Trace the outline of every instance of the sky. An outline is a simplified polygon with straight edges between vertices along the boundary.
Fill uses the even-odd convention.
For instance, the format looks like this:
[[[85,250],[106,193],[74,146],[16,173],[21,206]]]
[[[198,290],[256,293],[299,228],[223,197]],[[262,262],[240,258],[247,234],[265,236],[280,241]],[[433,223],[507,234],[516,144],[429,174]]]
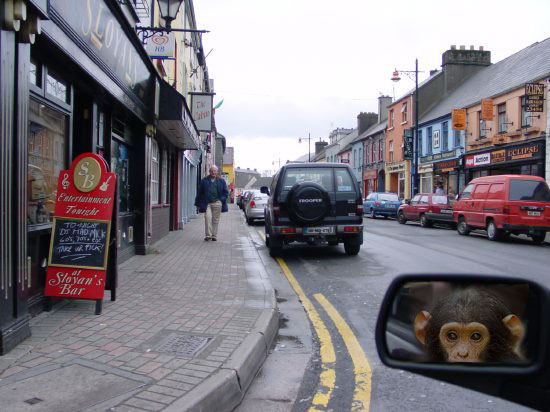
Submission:
[[[393,69],[413,71],[416,58],[419,62],[419,81],[424,80],[432,69],[441,69],[441,56],[451,45],[483,47],[491,53],[491,61],[495,63],[532,44],[550,37],[550,0],[463,0],[459,2],[440,0],[194,0],[197,28],[211,31],[202,36],[210,78],[214,79],[215,105],[223,99],[223,104],[216,111],[216,129],[226,137],[227,145],[235,148],[235,167],[274,170],[287,161],[308,153],[308,136],[311,136],[311,151],[315,150],[313,141],[322,138],[327,142],[330,131],[338,127],[355,128],[359,112],[377,111],[377,98],[382,95],[399,97],[414,87],[414,77],[403,75],[398,83],[391,82]]]

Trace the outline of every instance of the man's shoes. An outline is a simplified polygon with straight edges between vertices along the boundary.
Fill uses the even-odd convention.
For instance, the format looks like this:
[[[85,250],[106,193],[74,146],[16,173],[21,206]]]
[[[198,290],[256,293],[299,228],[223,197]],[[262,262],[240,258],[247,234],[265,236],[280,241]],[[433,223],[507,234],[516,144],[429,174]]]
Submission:
[[[217,241],[216,237],[212,237],[211,240],[213,241]]]
[[[208,236],[207,236],[203,239],[206,241],[208,241],[212,239]]]

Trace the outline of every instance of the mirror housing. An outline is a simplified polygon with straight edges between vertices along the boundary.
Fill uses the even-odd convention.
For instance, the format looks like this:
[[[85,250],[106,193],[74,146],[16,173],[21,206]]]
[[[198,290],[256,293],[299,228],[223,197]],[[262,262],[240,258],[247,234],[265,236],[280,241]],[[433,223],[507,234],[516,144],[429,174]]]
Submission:
[[[406,199],[404,200],[405,204],[410,205],[411,204],[411,200],[410,199]]]
[[[269,196],[270,195],[269,190],[270,189],[266,186],[262,186],[260,189],[260,192]]]
[[[524,279],[496,276],[479,275],[475,276],[455,274],[456,275],[403,275],[395,278],[388,289],[382,303],[376,326],[376,346],[382,363],[389,367],[405,370],[502,398],[537,409],[546,409],[550,400],[550,364],[547,353],[549,344],[547,318],[550,308],[550,296],[548,290],[534,282]],[[528,316],[527,343],[529,347],[529,360],[524,363],[458,363],[442,362],[438,363],[419,361],[412,357],[408,358],[388,347],[389,336],[392,332],[391,324],[392,314],[405,286],[420,284],[430,285],[431,282],[447,282],[475,288],[480,287],[491,290],[491,286],[503,285],[507,286],[528,285],[529,305],[525,312]],[[433,296],[441,296],[434,293]]]

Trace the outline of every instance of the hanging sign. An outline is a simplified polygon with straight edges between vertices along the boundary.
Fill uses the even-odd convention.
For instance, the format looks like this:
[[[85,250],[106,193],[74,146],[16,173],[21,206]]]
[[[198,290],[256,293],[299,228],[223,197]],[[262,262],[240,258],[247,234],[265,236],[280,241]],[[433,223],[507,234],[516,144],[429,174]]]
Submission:
[[[191,113],[196,126],[198,131],[203,132],[212,132],[212,117],[213,93],[191,93]]]
[[[466,109],[453,109],[452,112],[452,130],[466,130]]]
[[[404,132],[403,138],[404,160],[408,160],[413,158],[413,130],[411,129],[405,129]]]
[[[544,100],[544,90],[545,88],[544,84],[534,83],[526,83],[525,86],[525,104],[524,108],[526,112],[543,112]]]
[[[439,130],[435,130],[433,133],[433,147],[435,148],[439,148],[440,146],[440,132]]]
[[[174,32],[156,32],[147,40],[146,49],[147,53],[151,58],[160,59],[174,58],[175,50],[175,39]]]
[[[490,121],[494,120],[493,119],[493,100],[491,99],[482,99],[481,102],[481,120]]]
[[[105,286],[110,232],[116,182],[116,173],[107,172],[106,163],[102,157],[92,153],[84,153],[73,161],[70,169],[61,171],[59,175],[56,201],[50,246],[44,295],[64,298],[102,300]]]

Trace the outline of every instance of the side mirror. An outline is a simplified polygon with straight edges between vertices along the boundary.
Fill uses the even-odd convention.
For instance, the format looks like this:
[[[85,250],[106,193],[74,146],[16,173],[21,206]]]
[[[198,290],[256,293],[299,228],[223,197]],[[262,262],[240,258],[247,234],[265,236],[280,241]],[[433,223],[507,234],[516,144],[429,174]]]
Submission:
[[[546,318],[550,305],[548,291],[536,283],[516,278],[479,275],[406,275],[395,278],[387,291],[380,310],[376,328],[376,343],[379,355],[383,363],[388,366],[409,371],[503,398],[535,408],[547,408],[550,386],[537,395],[539,379],[545,379],[550,370],[546,354],[549,342]],[[526,396],[509,389],[517,384],[531,395]]]
[[[266,186],[262,186],[260,189],[260,192],[269,196],[270,195],[269,190],[270,189]]]
[[[411,204],[411,200],[409,199],[405,199],[404,202],[405,204],[410,205]]]

